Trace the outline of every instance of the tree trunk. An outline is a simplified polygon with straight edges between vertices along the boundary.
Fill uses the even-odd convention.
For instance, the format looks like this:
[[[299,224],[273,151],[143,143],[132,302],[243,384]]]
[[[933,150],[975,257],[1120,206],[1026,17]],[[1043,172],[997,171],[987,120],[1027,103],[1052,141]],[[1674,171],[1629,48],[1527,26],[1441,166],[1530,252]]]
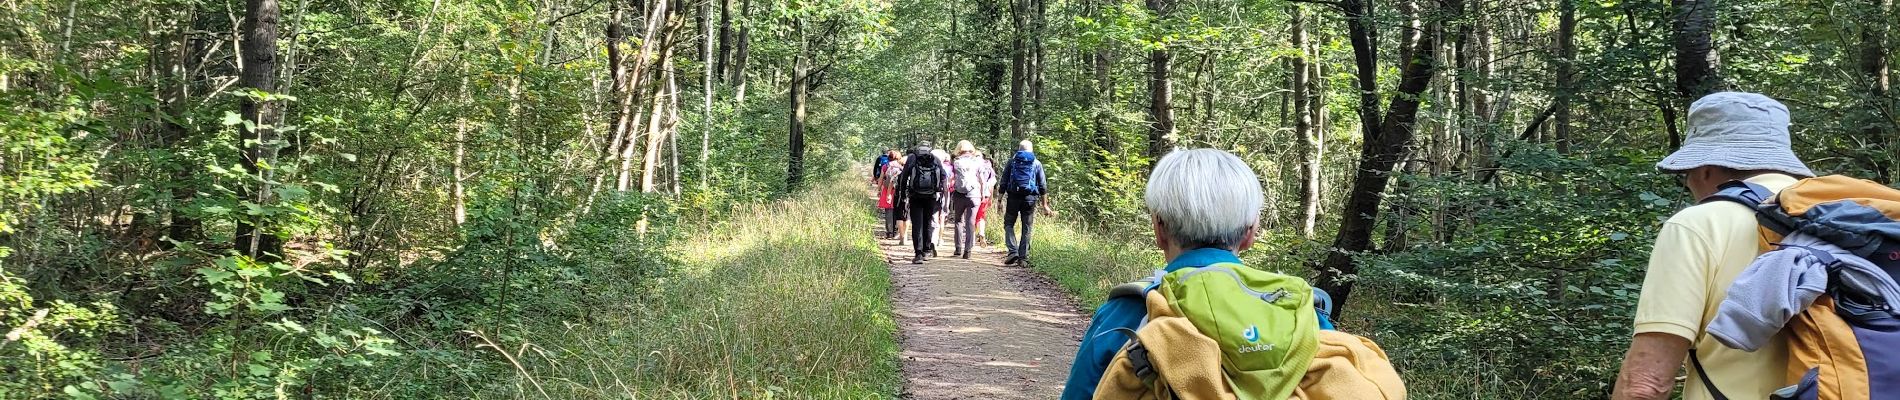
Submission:
[[[714,127],[712,107],[714,99],[718,93],[713,81],[725,63],[725,33],[728,21],[723,21],[725,9],[731,0],[721,0],[721,22],[718,51],[714,52],[714,44],[713,27],[709,24],[704,27],[702,39],[702,58],[701,62],[704,66],[702,81],[702,115],[701,119],[702,141],[696,168],[699,173],[698,186],[703,189],[708,187],[709,179],[710,138]],[[712,10],[710,0],[702,8],[702,12],[707,14],[710,22]]]
[[[720,3],[718,9],[719,17],[717,39],[716,59],[713,63],[712,75],[716,76],[723,82],[729,83],[726,77],[732,49],[731,43],[732,39],[732,27],[731,10],[732,0],[716,0]]]
[[[1671,0],[1671,9],[1674,13],[1672,24],[1673,43],[1676,52],[1675,61],[1676,84],[1680,103],[1686,105],[1703,96],[1721,89],[1727,86],[1719,72],[1720,65],[1719,54],[1713,44],[1711,33],[1717,24],[1716,5],[1715,0]]]
[[[1379,107],[1380,103],[1377,78],[1377,51],[1373,43],[1375,32],[1372,26],[1374,17],[1370,13],[1372,6],[1368,3],[1375,0],[1343,0],[1341,7],[1345,10],[1349,39],[1354,52],[1355,72],[1360,98],[1358,111],[1362,138],[1368,138],[1367,143],[1373,138],[1377,137],[1381,119]]]
[[[1149,112],[1151,120],[1148,134],[1147,155],[1150,160],[1157,160],[1171,147],[1175,126],[1172,104],[1172,94],[1170,78],[1170,64],[1172,57],[1168,50],[1163,48],[1150,51],[1150,97]],[[1173,0],[1147,0],[1147,6],[1156,16],[1157,20],[1166,20],[1171,12]]]
[[[275,161],[278,140],[275,130],[281,117],[277,101],[244,96],[239,103],[243,119],[249,123],[239,125],[239,149],[243,149],[241,166],[257,181],[245,183],[247,201],[261,205],[270,204],[271,187],[263,182],[270,181],[270,172],[261,165]],[[276,67],[279,8],[277,0],[248,0],[241,30],[244,36],[241,45],[243,66],[238,86],[276,95]],[[240,253],[264,260],[281,260],[281,240],[258,221],[245,219],[238,222],[234,244]]]
[[[465,173],[465,162],[468,125],[468,119],[464,116],[458,115],[456,119],[456,131],[450,175],[452,210],[452,220],[455,226],[459,227],[466,223],[466,193],[464,181],[467,177]],[[470,104],[471,97],[469,93],[468,74],[463,74],[460,84],[460,90],[464,104]]]
[[[184,14],[178,30],[172,34],[176,43],[165,43],[155,46],[154,52],[163,55],[165,62],[158,63],[172,81],[160,83],[165,87],[157,92],[166,93],[162,112],[169,118],[161,118],[159,136],[162,145],[168,148],[183,149],[190,136],[190,130],[182,124],[191,96],[191,85],[198,57],[194,57],[189,32],[197,26],[196,7],[190,7]],[[184,212],[185,207],[195,201],[196,191],[192,184],[197,173],[194,169],[177,166],[171,172],[173,187],[169,188],[172,202],[169,209],[172,216],[166,233],[172,240],[183,242],[198,239],[203,235],[200,231],[201,222]],[[0,84],[0,93],[5,91],[4,84]]]
[[[1293,78],[1291,84],[1295,132],[1299,157],[1301,222],[1298,231],[1301,237],[1313,238],[1317,218],[1319,185],[1317,141],[1313,131],[1312,92],[1312,70],[1309,65],[1310,50],[1303,6],[1295,4],[1290,7],[1292,43],[1299,55],[1292,59]]]
[[[660,57],[654,62],[659,68],[654,72],[658,75],[654,81],[654,91],[646,128],[647,141],[643,154],[640,189],[642,193],[654,193],[658,191],[657,180],[657,172],[662,161],[663,147],[668,142],[671,132],[666,126],[671,115],[667,109],[672,103],[669,98],[677,95],[673,88],[661,83],[663,81],[672,81],[675,73],[673,59],[675,45],[673,38],[678,26],[670,21],[663,21],[666,32],[660,42]],[[668,14],[660,14],[662,19],[666,19]],[[662,4],[666,2],[655,2]]]
[[[788,141],[789,152],[786,182],[788,190],[793,190],[802,186],[804,170],[804,155],[805,149],[804,138],[806,119],[808,66],[805,53],[801,50],[799,54],[794,56],[793,76],[790,83],[790,125]]]
[[[1029,46],[1030,50],[1029,63],[1029,89],[1031,106],[1028,112],[1028,129],[1032,135],[1039,132],[1038,125],[1043,117],[1046,104],[1045,81],[1045,58],[1044,37],[1047,31],[1046,12],[1046,0],[1032,0],[1034,4],[1030,20],[1030,27]]]
[[[734,87],[734,102],[743,106],[746,96],[747,80],[746,68],[749,55],[750,11],[751,0],[742,0],[741,13],[741,23],[736,40],[734,60],[732,65],[730,81]]]
[[[1861,136],[1885,149],[1884,154],[1893,155],[1900,137],[1894,135],[1893,116],[1895,112],[1891,98],[1890,39],[1894,5],[1894,0],[1869,0],[1871,8],[1866,12],[1872,16],[1862,18],[1859,68],[1869,81],[1865,109],[1869,116],[1862,125]],[[1879,182],[1892,182],[1895,159],[1890,156],[1886,158],[1876,157],[1872,166]]]
[[[1393,168],[1400,160],[1411,141],[1422,94],[1429,86],[1436,72],[1435,48],[1441,24],[1434,21],[1427,23],[1411,52],[1415,56],[1402,67],[1397,93],[1393,96],[1386,118],[1380,120],[1372,135],[1366,137],[1351,191],[1340,213],[1342,220],[1332,248],[1320,265],[1315,268],[1317,286],[1329,292],[1335,300],[1335,304],[1342,314],[1358,272],[1354,257],[1370,249],[1372,231]],[[1366,22],[1362,15],[1348,15],[1348,22],[1363,87],[1374,87],[1369,77],[1374,73],[1371,60],[1363,58],[1373,53],[1374,49],[1360,47],[1371,43],[1370,38],[1358,36],[1368,31],[1361,25]],[[1346,0],[1346,10],[1367,10],[1361,0]],[[1370,105],[1378,104],[1377,92],[1366,90],[1361,97],[1371,97]],[[1457,7],[1446,7],[1448,14],[1456,14]],[[1458,15],[1446,15],[1445,20],[1456,20]],[[1362,119],[1368,113],[1362,110]]]
[[[1010,77],[1010,127],[1012,139],[1018,141],[1026,138],[1024,127],[1025,120],[1024,109],[1027,81],[1025,74],[1028,68],[1028,52],[1026,48],[1025,9],[1024,0],[1011,0],[1011,22],[1013,27],[1010,51],[1011,64]]]
[[[664,62],[671,52],[670,45],[663,48],[659,46],[669,41],[672,33],[669,17],[671,12],[668,7],[670,1],[653,1],[644,21],[645,26],[640,49],[633,59],[632,72],[624,78],[629,81],[627,92],[629,107],[642,101],[637,96],[645,92],[646,82],[657,82],[659,73],[648,70],[648,57],[658,51],[662,51],[663,55],[651,64],[656,65]],[[637,113],[630,118],[622,141],[620,155],[620,167],[617,175],[616,190],[623,192],[633,190],[633,162],[632,158],[638,138],[634,137],[636,132],[633,125],[639,123],[643,118]],[[645,119],[652,120],[656,115],[650,114]],[[655,79],[647,79],[649,74],[654,75]],[[656,97],[660,89],[654,89]],[[657,105],[650,109],[657,111]],[[648,131],[652,131],[650,123]]]
[[[1110,43],[1103,43],[1089,56],[1093,72],[1095,87],[1091,93],[1092,101],[1088,106],[1092,109],[1093,123],[1097,150],[1104,156],[1119,153],[1120,141],[1113,134],[1108,125],[1115,93],[1115,86],[1112,72],[1113,56]],[[1096,0],[1091,2],[1093,16],[1099,17],[1111,0]],[[1105,156],[1100,162],[1108,162]]]
[[[1575,94],[1576,48],[1575,39],[1576,23],[1576,0],[1558,0],[1560,4],[1557,38],[1558,52],[1558,59],[1555,71],[1556,77],[1555,81],[1556,93],[1553,99],[1556,108],[1555,123],[1556,149],[1561,154],[1569,154],[1571,150],[1571,129],[1572,113],[1571,100]]]
[[[609,97],[611,102],[608,106],[609,139],[601,157],[605,168],[596,174],[596,187],[609,171],[619,171],[614,167],[624,144],[630,131],[633,98],[630,78],[627,73],[622,45],[625,41],[625,32],[622,24],[625,17],[618,1],[609,1],[609,19],[606,29],[607,64],[610,76]],[[624,187],[616,187],[624,191]]]

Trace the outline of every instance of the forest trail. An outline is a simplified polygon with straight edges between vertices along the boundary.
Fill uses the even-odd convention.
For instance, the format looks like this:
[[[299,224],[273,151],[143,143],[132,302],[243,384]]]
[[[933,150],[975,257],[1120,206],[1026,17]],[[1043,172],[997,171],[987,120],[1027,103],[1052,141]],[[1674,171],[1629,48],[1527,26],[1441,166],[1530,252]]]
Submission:
[[[905,399],[1047,399],[1059,396],[1087,317],[1078,312],[1074,302],[1044,277],[1024,268],[1002,265],[1005,250],[981,245],[970,260],[943,256],[912,265],[910,243],[898,247],[896,240],[879,240],[886,257],[890,261],[893,283],[893,305],[898,318]],[[946,238],[939,250],[944,256],[950,255],[949,229],[943,229]]]

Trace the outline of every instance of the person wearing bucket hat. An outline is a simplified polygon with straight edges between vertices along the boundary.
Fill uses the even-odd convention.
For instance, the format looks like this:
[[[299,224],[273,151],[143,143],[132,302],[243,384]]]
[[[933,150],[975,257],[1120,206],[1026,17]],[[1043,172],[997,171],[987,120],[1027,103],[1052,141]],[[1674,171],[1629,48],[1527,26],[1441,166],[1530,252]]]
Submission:
[[[1767,398],[1783,381],[1788,356],[1787,339],[1780,333],[1755,353],[1732,349],[1707,338],[1706,329],[1732,282],[1758,256],[1758,225],[1754,211],[1732,201],[1699,201],[1715,193],[1723,183],[1745,181],[1777,192],[1814,173],[1793,153],[1789,131],[1790,121],[1788,107],[1766,96],[1752,93],[1722,92],[1706,96],[1691,104],[1688,117],[1689,131],[1682,147],[1656,164],[1659,171],[1678,175],[1699,204],[1680,210],[1662,225],[1651,254],[1635,314],[1632,340],[1614,388],[1613,399],[1668,399],[1682,368],[1695,368],[1690,361],[1691,350],[1699,358],[1701,373],[1690,373],[1683,385],[1683,400],[1717,399],[1707,388],[1716,386],[1729,398]]]

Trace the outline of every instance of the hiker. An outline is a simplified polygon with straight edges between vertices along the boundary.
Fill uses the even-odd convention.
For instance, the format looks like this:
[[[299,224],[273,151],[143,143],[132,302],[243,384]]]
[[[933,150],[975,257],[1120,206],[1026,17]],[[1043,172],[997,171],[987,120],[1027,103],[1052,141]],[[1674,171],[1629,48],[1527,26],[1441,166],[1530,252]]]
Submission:
[[[953,157],[943,149],[932,149],[932,155],[940,162],[942,170],[950,175],[943,182],[942,190],[938,191],[939,195],[937,210],[933,215],[933,224],[929,234],[932,241],[931,250],[931,257],[939,257],[937,250],[942,244],[941,230],[952,221],[947,216],[955,181],[955,170],[953,164]]]
[[[956,225],[953,231],[953,257],[968,259],[975,248],[974,239],[976,235],[977,209],[986,197],[995,178],[970,141],[964,140],[958,143],[957,156],[953,163],[954,184],[949,203],[950,215]]]
[[[987,236],[987,210],[991,208],[996,192],[994,185],[989,185],[984,188],[984,195],[976,209],[975,222],[976,241],[984,246],[992,245]],[[996,176],[996,170],[992,161],[988,155],[988,151],[978,150],[977,154],[983,162],[982,170],[991,177],[993,183]]]
[[[1262,271],[1242,265],[1238,254],[1254,245],[1265,197],[1253,168],[1229,152],[1210,149],[1176,150],[1158,161],[1145,188],[1144,201],[1150,211],[1156,246],[1162,250],[1166,265],[1148,280],[1116,286],[1089,321],[1061,396],[1063,400],[1177,398],[1346,399],[1404,399],[1404,385],[1382,350],[1364,338],[1331,330],[1329,298],[1297,277]]]
[[[926,252],[934,252],[934,240],[927,236],[934,236],[934,227],[932,222],[939,206],[939,197],[946,183],[950,178],[949,173],[932,153],[931,147],[927,143],[918,145],[912,154],[906,160],[898,178],[898,191],[907,203],[908,216],[912,223],[910,228],[914,254],[913,264],[921,264],[925,259]]]
[[[897,191],[897,177],[902,170],[903,162],[899,153],[895,150],[889,150],[885,156],[891,160],[879,168],[877,183],[879,190],[879,208],[884,211],[885,229],[884,239],[899,239],[901,244],[899,222],[907,212],[902,207],[902,198]]]
[[[887,149],[880,153],[879,156],[875,159],[872,168],[872,184],[876,186],[883,176],[883,171],[885,166],[894,159],[895,149]]]
[[[1708,389],[1718,386],[1726,398],[1763,399],[1785,384],[1790,350],[1784,333],[1776,333],[1754,352],[1730,349],[1706,338],[1707,327],[1737,276],[1760,254],[1757,212],[1741,204],[1725,201],[1704,201],[1672,215],[1658,232],[1635,313],[1633,336],[1614,388],[1613,399],[1668,399],[1679,371],[1690,367],[1682,398],[1690,400],[1719,399]],[[1761,94],[1724,92],[1707,95],[1692,104],[1688,114],[1688,133],[1681,148],[1655,165],[1661,171],[1677,175],[1698,202],[1718,193],[1718,186],[1737,181],[1777,193],[1814,173],[1791,151],[1788,108]]]
[[[1018,145],[1016,154],[1006,166],[999,187],[1006,197],[1004,212],[1004,239],[1009,254],[1005,261],[1006,265],[1021,263],[1028,261],[1034,213],[1036,207],[1046,194],[1048,187],[1046,173],[1041,162],[1036,159],[1032,143],[1028,140],[1023,140]],[[1019,219],[1021,223],[1020,241],[1017,241],[1018,233],[1015,227]],[[1046,204],[1043,211],[1053,214]]]

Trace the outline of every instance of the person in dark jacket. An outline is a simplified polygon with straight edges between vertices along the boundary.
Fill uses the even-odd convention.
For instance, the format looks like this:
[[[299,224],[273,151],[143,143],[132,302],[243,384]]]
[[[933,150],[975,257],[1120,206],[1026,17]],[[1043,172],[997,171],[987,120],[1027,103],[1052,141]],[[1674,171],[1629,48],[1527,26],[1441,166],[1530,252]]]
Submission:
[[[1005,194],[1006,199],[1003,210],[1004,222],[1004,238],[1009,254],[1004,264],[1015,264],[1028,261],[1034,213],[1038,204],[1042,203],[1049,186],[1042,163],[1035,157],[1032,143],[1026,139],[1019,143],[1016,155],[1007,163],[999,183],[999,191]],[[1020,241],[1015,225],[1021,220]],[[1053,214],[1044,202],[1044,211]]]
[[[885,166],[895,158],[892,156],[898,152],[894,149],[889,149],[879,154],[879,157],[875,159],[872,171],[872,179],[874,186],[881,177]]]
[[[921,144],[904,160],[905,166],[898,178],[898,193],[906,198],[910,219],[914,254],[913,264],[922,264],[926,254],[933,251],[934,241],[930,236],[933,230],[933,217],[940,205],[939,198],[947,183],[951,179],[949,172],[942,167],[942,163],[931,153],[931,147],[927,144]]]

